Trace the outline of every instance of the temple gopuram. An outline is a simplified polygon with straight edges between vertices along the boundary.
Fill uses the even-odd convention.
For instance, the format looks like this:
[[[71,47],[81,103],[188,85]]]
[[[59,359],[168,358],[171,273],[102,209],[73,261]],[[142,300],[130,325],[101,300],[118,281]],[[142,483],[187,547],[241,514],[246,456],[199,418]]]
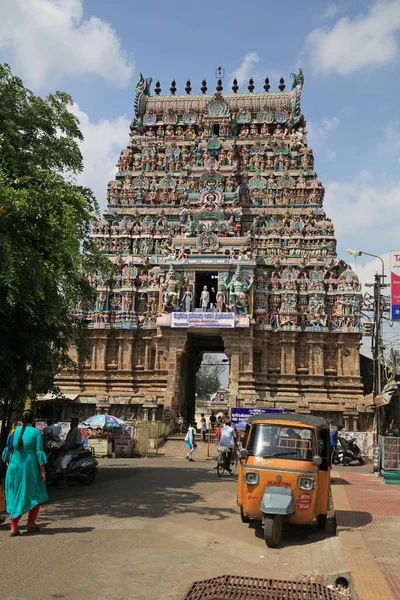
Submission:
[[[271,93],[268,77],[261,92],[255,92],[253,79],[243,93],[235,80],[228,94],[219,79],[215,91],[207,92],[206,80],[202,82],[201,93],[193,95],[190,80],[180,96],[173,81],[168,95],[162,95],[159,81],[151,94],[152,79],[139,76],[134,97],[134,113],[128,146],[122,150],[114,180],[107,185],[107,209],[93,230],[93,239],[117,269],[111,281],[93,277],[98,300],[87,315],[89,353],[79,373],[61,372],[57,383],[71,401],[86,404],[88,413],[99,407],[127,417],[172,420],[181,412],[188,420],[193,415],[195,399],[195,375],[204,352],[224,352],[230,361],[229,405],[277,407],[325,416],[359,415],[364,409],[359,365],[361,290],[357,275],[337,256],[334,225],[323,210],[324,189],[315,172],[313,151],[307,144],[305,120],[301,108],[303,73],[292,74],[290,91],[281,78],[278,91]]]

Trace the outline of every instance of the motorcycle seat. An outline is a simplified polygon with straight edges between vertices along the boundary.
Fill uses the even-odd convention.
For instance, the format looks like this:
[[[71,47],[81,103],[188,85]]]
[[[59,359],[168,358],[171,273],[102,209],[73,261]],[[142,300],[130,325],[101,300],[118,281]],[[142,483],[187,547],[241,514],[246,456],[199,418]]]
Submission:
[[[84,458],[91,457],[92,455],[91,451],[86,449],[81,451],[80,451],[76,457],[75,456],[75,460],[79,460]]]

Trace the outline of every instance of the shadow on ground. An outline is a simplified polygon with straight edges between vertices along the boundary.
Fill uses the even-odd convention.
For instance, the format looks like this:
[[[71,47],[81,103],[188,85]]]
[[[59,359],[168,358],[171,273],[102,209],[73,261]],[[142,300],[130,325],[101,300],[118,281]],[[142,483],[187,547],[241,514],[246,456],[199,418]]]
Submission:
[[[353,485],[349,481],[340,477],[331,477],[331,485]]]
[[[91,487],[72,486],[67,489],[59,490],[55,488],[49,488],[50,502],[46,509],[46,516],[58,520],[73,518],[75,519],[101,515],[121,519],[134,517],[153,518],[189,513],[200,516],[209,521],[226,519],[237,512],[236,508],[231,508],[222,502],[222,506],[206,504],[205,496],[192,488],[199,484],[215,484],[215,492],[228,491],[229,495],[235,494],[235,489],[231,486],[233,478],[218,479],[215,472],[193,466],[182,467],[159,465],[154,461],[154,465],[147,463],[146,467],[129,465],[101,466],[96,482]]]
[[[370,524],[373,520],[371,513],[363,511],[336,510],[335,514],[338,525],[343,530],[350,531]]]

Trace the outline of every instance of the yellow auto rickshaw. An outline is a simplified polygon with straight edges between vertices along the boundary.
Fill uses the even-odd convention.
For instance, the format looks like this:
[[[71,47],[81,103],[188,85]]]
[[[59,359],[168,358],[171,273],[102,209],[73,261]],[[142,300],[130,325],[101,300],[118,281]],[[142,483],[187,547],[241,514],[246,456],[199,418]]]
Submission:
[[[275,547],[280,543],[284,521],[291,524],[310,525],[316,520],[318,529],[325,529],[329,504],[331,459],[330,454],[330,434],[328,424],[320,417],[285,412],[287,413],[256,414],[250,417],[246,429],[239,470],[237,499],[242,521],[248,524],[252,519],[264,522],[264,538],[268,547]]]

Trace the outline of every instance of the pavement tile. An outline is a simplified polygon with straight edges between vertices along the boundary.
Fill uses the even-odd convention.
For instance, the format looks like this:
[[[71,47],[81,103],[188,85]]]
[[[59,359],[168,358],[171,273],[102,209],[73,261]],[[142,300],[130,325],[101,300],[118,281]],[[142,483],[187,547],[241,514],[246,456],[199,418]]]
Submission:
[[[400,496],[398,487],[385,485],[382,479],[375,475],[356,472],[349,470],[333,473],[332,491],[339,536],[352,576],[356,591],[360,600],[400,600],[400,577],[399,573],[400,557]]]

